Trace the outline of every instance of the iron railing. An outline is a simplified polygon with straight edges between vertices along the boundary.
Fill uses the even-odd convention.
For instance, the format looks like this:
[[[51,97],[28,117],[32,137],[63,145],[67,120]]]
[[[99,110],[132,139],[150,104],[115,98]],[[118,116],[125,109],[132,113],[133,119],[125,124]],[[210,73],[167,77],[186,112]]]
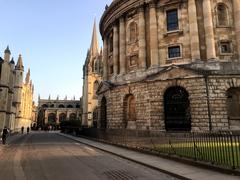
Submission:
[[[229,132],[231,131],[222,132],[180,133],[170,133],[158,131],[138,130],[128,130],[124,129],[122,130],[100,129],[90,129],[82,129],[79,134],[85,136],[110,143],[139,149],[139,148],[147,151],[151,151],[163,154],[170,156],[174,156],[186,158],[219,166],[223,166],[229,168],[236,169],[240,169],[240,132]]]

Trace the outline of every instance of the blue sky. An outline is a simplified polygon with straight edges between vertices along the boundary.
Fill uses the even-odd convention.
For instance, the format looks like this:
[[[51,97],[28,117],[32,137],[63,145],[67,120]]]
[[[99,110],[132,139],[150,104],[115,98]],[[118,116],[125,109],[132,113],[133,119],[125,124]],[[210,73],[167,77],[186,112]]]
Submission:
[[[67,95],[69,100],[74,96],[80,98],[82,91],[82,67],[86,57],[87,50],[90,46],[94,17],[96,17],[98,23],[104,10],[106,4],[110,4],[111,0],[0,0],[0,5],[1,9],[0,16],[0,48],[2,58],[3,52],[8,44],[13,56],[17,62],[18,54],[22,54],[26,74],[27,69],[31,68],[31,77],[35,86],[35,101],[39,93],[42,98],[48,98],[50,93],[52,98],[56,98],[59,94],[61,99]],[[100,45],[102,44],[100,34],[99,36]]]

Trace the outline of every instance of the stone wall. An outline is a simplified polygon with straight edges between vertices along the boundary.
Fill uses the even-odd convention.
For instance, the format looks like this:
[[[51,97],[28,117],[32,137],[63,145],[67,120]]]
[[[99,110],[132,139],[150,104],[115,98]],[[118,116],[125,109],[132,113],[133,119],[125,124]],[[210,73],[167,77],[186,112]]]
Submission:
[[[189,94],[191,113],[192,127],[192,131],[209,131],[209,120],[208,105],[206,87],[206,82],[204,77],[199,76],[199,77],[184,79],[177,79],[161,81],[145,82],[141,82],[123,85],[110,90],[99,96],[99,106],[101,106],[101,99],[104,95],[107,100],[107,120],[108,128],[113,129],[119,129],[124,128],[124,98],[129,94],[135,95],[136,103],[136,128],[143,130],[147,129],[154,130],[165,130],[164,115],[164,93],[169,87],[180,86],[184,88]],[[225,130],[229,129],[227,110],[226,95],[227,90],[232,87],[240,87],[240,77],[236,77],[226,76],[225,78],[216,76],[211,76],[208,81],[210,109],[213,130]]]

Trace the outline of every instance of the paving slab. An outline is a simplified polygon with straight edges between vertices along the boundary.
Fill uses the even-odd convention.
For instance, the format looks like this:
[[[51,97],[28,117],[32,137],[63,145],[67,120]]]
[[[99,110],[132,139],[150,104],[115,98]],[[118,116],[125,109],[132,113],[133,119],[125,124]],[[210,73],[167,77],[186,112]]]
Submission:
[[[133,161],[147,166],[156,169],[160,171],[165,172],[180,178],[198,180],[233,180],[239,180],[240,176],[225,174],[215,171],[186,164],[172,160],[170,160],[163,158],[151,155],[138,152],[124,148],[95,141],[79,137],[77,137],[61,133],[57,133],[60,135],[71,139],[76,141],[99,149]]]

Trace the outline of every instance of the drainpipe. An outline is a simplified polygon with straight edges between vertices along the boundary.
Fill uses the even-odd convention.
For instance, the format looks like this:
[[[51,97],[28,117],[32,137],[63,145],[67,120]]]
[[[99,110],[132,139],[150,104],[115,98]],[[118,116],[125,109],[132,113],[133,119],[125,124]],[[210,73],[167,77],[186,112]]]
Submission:
[[[206,75],[204,76],[206,88],[207,98],[207,103],[208,111],[209,125],[209,131],[212,131],[212,120],[211,116],[210,103],[209,90],[208,79],[208,75]]]

